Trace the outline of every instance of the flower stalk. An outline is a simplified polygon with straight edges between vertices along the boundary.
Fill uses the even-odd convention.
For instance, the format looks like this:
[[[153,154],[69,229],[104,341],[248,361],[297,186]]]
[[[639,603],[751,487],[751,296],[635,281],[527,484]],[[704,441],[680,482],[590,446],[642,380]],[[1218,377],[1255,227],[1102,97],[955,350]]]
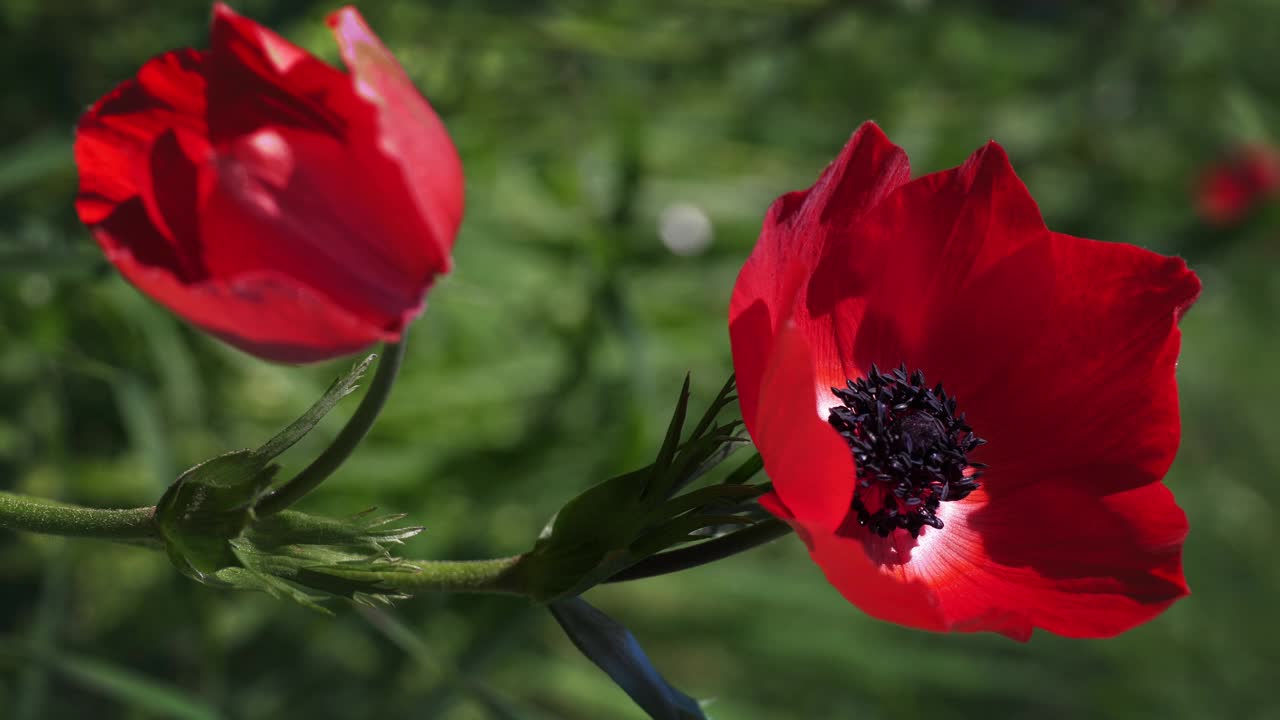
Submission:
[[[382,356],[368,390],[356,410],[330,446],[294,477],[260,501],[255,507],[257,516],[268,516],[286,509],[317,487],[342,465],[363,439],[376,420],[387,400],[404,359],[406,344],[403,332],[400,342],[384,344]]]
[[[0,528],[48,535],[143,543],[160,548],[160,535],[154,522],[155,506],[124,509],[97,509],[32,498],[14,493],[0,492]],[[459,561],[408,561],[409,571],[366,571],[327,569],[324,574],[348,580],[376,583],[387,590],[406,593],[455,592],[523,594],[512,571],[521,556],[502,558]],[[345,539],[332,521],[322,517],[286,510],[270,522],[273,533],[300,542],[337,542]]]
[[[517,568],[523,556],[465,561],[408,561],[414,572],[394,571],[387,572],[330,568],[324,574],[352,581],[375,583],[383,592],[397,592],[409,595],[427,592],[475,593],[527,595]]]
[[[151,506],[127,509],[97,509],[81,507],[0,491],[0,528],[53,535],[121,541],[159,540],[153,521],[155,508]]]

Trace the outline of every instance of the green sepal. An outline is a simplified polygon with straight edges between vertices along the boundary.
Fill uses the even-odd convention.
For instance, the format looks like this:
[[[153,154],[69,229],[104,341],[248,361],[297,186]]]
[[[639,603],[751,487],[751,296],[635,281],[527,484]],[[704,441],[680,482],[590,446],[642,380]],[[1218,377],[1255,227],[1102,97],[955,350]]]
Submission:
[[[341,520],[287,511],[255,521],[236,537],[225,541],[233,562],[214,573],[211,583],[236,589],[260,591],[329,614],[322,602],[337,598],[371,606],[386,605],[405,596],[394,591],[389,592],[376,580],[362,579],[358,573],[420,572],[416,566],[392,554],[390,549],[422,531],[423,527],[398,525],[403,515],[376,516],[369,511]]]
[[[156,523],[170,559],[184,574],[202,582],[218,584],[214,576],[217,570],[235,562],[226,540],[239,535],[250,522],[253,504],[269,485],[278,468],[254,450],[240,450],[213,458],[186,471],[168,489],[157,504]]]
[[[269,489],[279,467],[272,461],[306,435],[346,396],[353,392],[360,377],[366,372],[375,356],[370,355],[336,380],[304,414],[257,449],[238,450],[211,459],[187,470],[168,488],[157,505],[156,523],[171,561],[188,576],[209,585],[261,591],[319,610],[322,599],[341,597],[358,602],[385,603],[397,596],[381,592],[371,583],[337,577],[324,571],[333,568],[386,571],[403,566],[388,549],[423,529],[396,525],[404,515],[375,516],[369,511],[341,521],[286,511],[258,519],[252,510]]]
[[[736,434],[740,422],[717,423],[715,417],[732,399],[733,380],[729,380],[686,440],[680,441],[689,402],[689,382],[686,377],[662,446],[652,465],[604,481],[583,491],[563,506],[519,564],[520,584],[534,599],[547,602],[578,595],[636,563],[675,544],[704,539],[695,534],[703,529],[751,521],[736,514],[745,503],[761,494],[759,488],[741,484],[709,485],[684,494],[679,493],[747,442]]]

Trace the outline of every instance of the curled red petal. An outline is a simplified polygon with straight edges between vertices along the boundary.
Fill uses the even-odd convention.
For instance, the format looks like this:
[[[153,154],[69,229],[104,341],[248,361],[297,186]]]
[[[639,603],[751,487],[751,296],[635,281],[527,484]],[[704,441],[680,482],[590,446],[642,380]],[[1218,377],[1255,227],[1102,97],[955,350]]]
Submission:
[[[455,148],[437,114],[418,92],[400,65],[371,30],[354,7],[345,7],[328,18],[345,61],[353,76],[357,94],[376,110],[378,147],[386,157],[397,166],[410,193],[410,199],[426,226],[434,253],[432,259],[441,272],[447,272],[450,265],[450,251],[463,214],[464,198],[462,166]]]
[[[315,289],[369,324],[397,333],[420,308],[422,293],[434,279],[430,273],[416,274],[388,238],[397,238],[391,224],[398,216],[384,217],[378,199],[368,196],[368,188],[351,187],[350,177],[359,177],[360,164],[339,144],[320,134],[281,128],[264,130],[223,146],[216,165],[208,171],[208,191],[202,207],[202,236],[221,239],[205,258],[214,277],[230,277],[243,272],[274,271]]]
[[[759,408],[752,437],[765,463],[765,469],[782,504],[808,528],[833,533],[844,520],[853,497],[853,460],[845,443],[821,416],[814,370],[814,360],[802,330],[790,323],[780,328],[762,383]]]
[[[267,28],[236,13],[223,3],[214,6],[208,55],[208,120],[210,141],[217,144],[253,133],[265,127],[305,129],[343,139],[353,132],[361,132],[360,107],[353,102],[350,80],[343,74]]]
[[[143,65],[136,77],[126,81],[94,104],[77,126],[74,153],[81,180],[75,207],[81,221],[90,225],[103,221],[122,204],[139,199],[149,179],[153,147],[162,135],[180,133],[204,136],[204,74],[207,64],[204,54],[190,49],[164,53]],[[164,233],[153,235],[143,233],[122,235],[119,246],[103,247],[109,254],[126,248],[140,256],[155,258],[155,264],[181,265],[180,257],[191,255],[190,249]],[[146,218],[144,222],[155,223],[158,218]]]
[[[229,281],[209,280],[195,284],[185,283],[166,270],[140,262],[127,250],[108,256],[124,277],[153,299],[201,329],[252,355],[278,362],[293,363],[313,362],[353,353],[376,342],[397,339],[393,334],[363,322],[329,300],[287,277],[267,272],[243,274]],[[123,204],[109,219],[93,227],[93,234],[103,246],[121,247],[116,234],[127,234],[134,240],[155,228],[137,217],[144,212],[137,202]]]

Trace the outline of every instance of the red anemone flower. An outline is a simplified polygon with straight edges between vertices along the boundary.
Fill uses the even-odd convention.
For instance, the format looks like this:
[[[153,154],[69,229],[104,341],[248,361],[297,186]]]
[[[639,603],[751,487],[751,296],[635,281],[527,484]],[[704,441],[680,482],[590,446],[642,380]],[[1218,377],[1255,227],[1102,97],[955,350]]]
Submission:
[[[1227,160],[1209,167],[1204,173],[1198,185],[1196,197],[1201,216],[1209,223],[1220,226],[1227,226],[1242,220],[1260,201],[1280,194],[1280,152],[1267,146],[1257,145],[1240,148]]]
[[[1036,627],[1073,638],[1111,636],[1150,619],[1187,593],[1180,562],[1186,519],[1162,480],[1176,453],[1180,430],[1174,369],[1179,347],[1177,321],[1199,294],[1199,281],[1183,262],[1128,245],[1099,242],[1050,232],[1000,146],[990,142],[960,167],[909,181],[907,157],[872,123],[863,126],[810,190],[786,194],[772,205],[755,250],[740,273],[731,302],[730,333],[744,419],[774,486],[764,506],[794,527],[831,583],[853,604],[880,619],[936,631],[995,631],[1025,641]]]
[[[283,362],[305,362],[349,354],[377,341],[395,340],[418,312],[436,275],[449,271],[451,250],[462,214],[463,182],[458,155],[438,117],[354,8],[344,8],[328,18],[350,74],[331,67],[267,29],[218,4],[214,6],[210,50],[177,49],[154,58],[90,109],[77,128],[75,155],[81,177],[76,209],[112,263],[139,289],[195,325],[256,356]]]

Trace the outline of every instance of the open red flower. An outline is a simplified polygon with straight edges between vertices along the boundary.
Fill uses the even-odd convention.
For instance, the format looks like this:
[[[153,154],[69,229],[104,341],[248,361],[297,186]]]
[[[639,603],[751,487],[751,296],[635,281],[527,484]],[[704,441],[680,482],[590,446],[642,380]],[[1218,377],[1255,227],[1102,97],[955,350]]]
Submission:
[[[1178,319],[1199,294],[1199,281],[1183,262],[1128,245],[1099,242],[1050,232],[1000,146],[990,142],[960,167],[910,181],[906,155],[868,122],[811,189],[782,196],[770,209],[757,246],[738,277],[731,304],[730,329],[743,416],[774,486],[763,504],[794,527],[831,583],[851,602],[876,618],[936,631],[994,631],[1025,640],[1035,627],[1072,637],[1112,636],[1153,617],[1187,592],[1180,561],[1187,520],[1163,482],[1181,435],[1174,370],[1179,347]]]
[[[395,340],[418,311],[436,275],[449,271],[451,250],[462,215],[463,185],[460,161],[442,123],[355,9],[345,7],[328,18],[350,74],[333,68],[219,3],[214,7],[210,50],[175,50],[154,58],[90,109],[79,124],[74,149],[81,180],[77,211],[111,261],[130,282],[180,316],[247,352],[276,361],[306,362],[348,354],[379,340]]]
[[[1239,148],[1229,158],[1206,169],[1197,188],[1196,199],[1201,216],[1210,224],[1227,226],[1240,221],[1261,202],[1267,198],[1280,196],[1280,152],[1263,144]]]

